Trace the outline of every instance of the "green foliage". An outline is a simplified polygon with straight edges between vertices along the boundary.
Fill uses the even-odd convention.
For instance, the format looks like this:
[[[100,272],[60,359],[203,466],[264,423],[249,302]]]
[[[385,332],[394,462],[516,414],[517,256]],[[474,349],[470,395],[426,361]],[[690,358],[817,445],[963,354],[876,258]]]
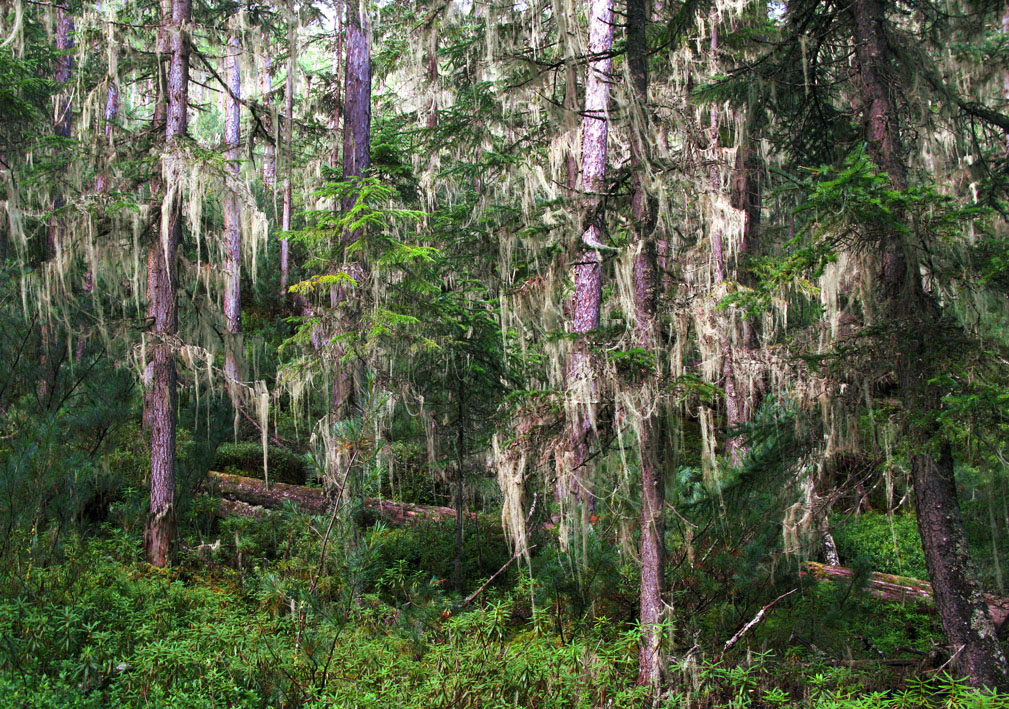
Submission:
[[[875,571],[928,580],[928,575],[914,513],[897,513],[890,515],[874,512],[867,512],[845,518],[838,516],[833,519],[833,533],[842,562],[848,565],[865,566]]]
[[[424,521],[408,527],[383,529],[376,533],[379,546],[378,559],[382,568],[393,568],[401,564],[403,569],[418,572],[441,582],[453,577],[455,520],[437,521]],[[476,588],[507,562],[511,555],[505,541],[500,524],[479,517],[474,520],[467,520],[464,525],[461,578],[464,588]],[[499,578],[499,583],[510,579],[506,575]]]
[[[235,443],[231,442],[221,444],[217,449],[214,460],[214,468],[222,472],[259,478],[263,479],[263,449],[261,443],[255,442],[244,441]],[[267,445],[267,464],[270,481],[299,485],[304,485],[308,476],[307,466],[303,457],[289,450],[273,445]]]

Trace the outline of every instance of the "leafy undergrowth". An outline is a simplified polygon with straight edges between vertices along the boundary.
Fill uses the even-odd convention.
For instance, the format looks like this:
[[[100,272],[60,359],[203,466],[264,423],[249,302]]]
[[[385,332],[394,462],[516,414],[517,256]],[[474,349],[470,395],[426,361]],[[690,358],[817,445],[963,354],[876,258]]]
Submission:
[[[451,525],[429,525],[411,530],[374,529],[336,538],[340,546],[320,563],[318,530],[325,520],[284,515],[253,528],[244,521],[229,521],[220,528],[219,543],[200,546],[192,542],[172,571],[158,571],[143,563],[137,537],[107,528],[100,537],[66,539],[52,562],[40,565],[36,541],[21,538],[18,554],[8,555],[0,568],[0,692],[5,706],[34,707],[168,706],[175,707],[640,707],[645,693],[635,685],[638,635],[633,622],[611,616],[566,618],[560,595],[551,604],[543,580],[512,570],[465,608],[443,575],[450,563],[433,572],[423,567],[450,548]],[[939,671],[926,683],[862,661],[838,662],[838,658],[864,657],[857,636],[864,636],[891,658],[904,644],[923,651],[934,639],[934,622],[916,610],[874,603],[856,591],[827,585],[809,587],[755,629],[739,652],[720,664],[703,661],[696,647],[673,653],[664,707],[872,707],[1009,706],[1009,701],[973,695]],[[482,543],[485,560],[465,567],[465,589],[478,588],[501,558],[500,539]],[[482,533],[475,529],[466,552],[472,555]],[[805,644],[784,641],[800,634]]]

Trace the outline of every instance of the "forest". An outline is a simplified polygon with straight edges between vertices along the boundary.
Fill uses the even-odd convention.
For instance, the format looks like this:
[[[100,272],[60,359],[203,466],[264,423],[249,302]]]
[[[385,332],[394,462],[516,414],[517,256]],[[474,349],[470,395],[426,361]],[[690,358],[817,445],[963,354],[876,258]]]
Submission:
[[[0,0],[0,707],[851,707],[1009,707],[1009,3],[977,0]]]

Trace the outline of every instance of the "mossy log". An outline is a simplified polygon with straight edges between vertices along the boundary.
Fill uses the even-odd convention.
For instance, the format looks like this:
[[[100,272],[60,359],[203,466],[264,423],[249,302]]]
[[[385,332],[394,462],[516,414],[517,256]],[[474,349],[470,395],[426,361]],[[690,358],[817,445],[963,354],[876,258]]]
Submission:
[[[266,484],[263,480],[231,474],[210,471],[208,475],[213,488],[221,498],[217,511],[218,517],[241,516],[260,518],[268,514],[268,510],[279,510],[289,501],[301,511],[311,514],[323,514],[331,510],[334,502],[321,488],[279,483]],[[397,525],[402,525],[425,520],[438,521],[455,518],[455,509],[448,507],[420,505],[375,498],[365,498],[364,506],[385,522]]]
[[[916,600],[928,603],[934,603],[933,591],[930,582],[908,577],[874,572],[870,574],[865,586],[866,592],[878,598],[889,601],[902,602]],[[821,580],[837,580],[851,579],[855,573],[853,569],[808,561],[803,563],[800,574]],[[1009,598],[1000,598],[990,594],[983,594],[996,628],[1004,629],[1007,625],[1006,621],[1009,616]]]

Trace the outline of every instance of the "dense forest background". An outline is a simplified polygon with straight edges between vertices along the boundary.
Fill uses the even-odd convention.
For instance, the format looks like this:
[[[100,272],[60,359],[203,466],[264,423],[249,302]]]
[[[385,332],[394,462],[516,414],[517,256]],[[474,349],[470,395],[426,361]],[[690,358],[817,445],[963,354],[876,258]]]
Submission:
[[[4,706],[833,707],[1008,706],[1009,531],[1009,5],[987,0],[715,0],[321,1],[140,0],[98,2],[0,1],[0,701]]]

